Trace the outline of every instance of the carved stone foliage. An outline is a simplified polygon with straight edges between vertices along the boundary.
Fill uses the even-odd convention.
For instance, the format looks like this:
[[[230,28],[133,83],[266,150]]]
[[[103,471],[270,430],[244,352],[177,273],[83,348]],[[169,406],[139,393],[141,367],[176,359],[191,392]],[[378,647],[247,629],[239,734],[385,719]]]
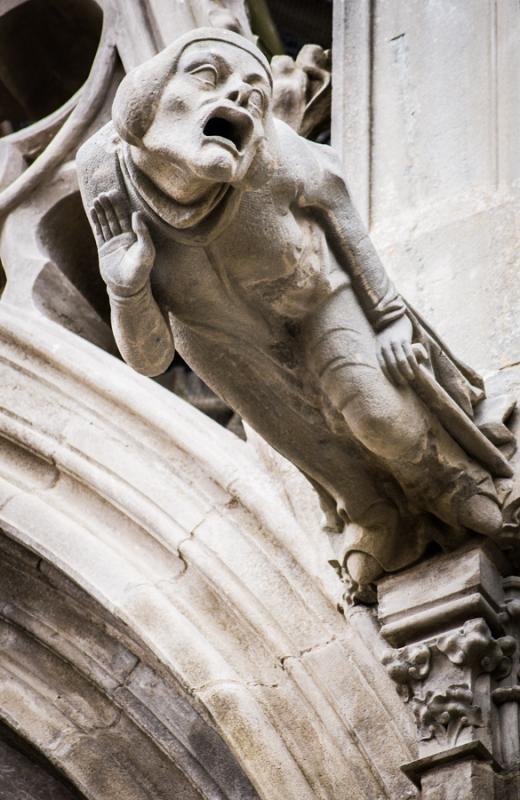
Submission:
[[[431,663],[431,647],[425,644],[419,644],[387,652],[382,658],[382,662],[390,676],[396,684],[398,693],[407,702],[413,697],[413,685],[417,682],[423,681],[429,674]]]
[[[378,614],[383,638],[394,648],[383,653],[382,661],[416,727],[417,748],[414,760],[403,765],[403,770],[416,785],[420,785],[425,799],[503,800],[518,794],[495,793],[491,786],[500,784],[502,771],[513,773],[520,767],[520,668],[519,655],[520,629],[520,579],[510,572],[515,569],[496,546],[475,540],[463,549],[434,557],[397,575],[385,577],[378,585]],[[471,773],[488,775],[483,784],[474,785],[466,781],[468,769]],[[434,785],[439,793],[429,793]]]
[[[483,619],[470,620],[459,630],[438,639],[436,645],[439,651],[445,654],[453,664],[478,668],[482,672],[492,673],[497,680],[503,678],[510,674],[512,667],[512,657],[517,648],[517,644],[513,636],[503,636],[496,639],[492,636],[490,629]]]
[[[330,566],[332,566],[341,581],[343,585],[341,611],[357,604],[361,604],[369,606],[377,603],[377,592],[375,586],[371,584],[363,584],[353,579],[346,568],[345,564],[335,559],[329,561]]]
[[[479,674],[487,673],[497,680],[507,677],[512,671],[512,658],[518,648],[513,636],[494,637],[486,621],[481,618],[469,620],[460,628],[447,634],[428,641],[389,651],[383,655],[382,661],[405,703],[410,703],[415,717],[419,742],[435,739],[442,746],[455,746],[464,728],[484,726],[482,710],[475,704],[474,693],[468,681],[443,685],[443,676],[454,672],[443,669],[442,658],[459,669],[461,679],[468,676],[472,683]]]
[[[499,709],[503,706],[515,708],[520,721],[520,654],[518,649],[512,654],[512,669],[507,680],[501,682],[500,686],[496,687],[492,692],[493,701]],[[511,629],[517,640],[520,638],[520,579],[514,575],[507,577],[504,581],[505,598],[504,615],[508,629]],[[506,723],[508,728],[513,728],[510,717]],[[520,724],[517,730],[517,738],[520,737]],[[515,735],[511,729],[510,735]]]
[[[443,692],[426,691],[424,698],[414,697],[412,701],[412,705],[417,724],[418,734],[418,740],[423,741],[434,739],[441,745],[455,746],[464,727],[482,727],[482,710],[473,703],[473,693],[467,684],[452,684]]]

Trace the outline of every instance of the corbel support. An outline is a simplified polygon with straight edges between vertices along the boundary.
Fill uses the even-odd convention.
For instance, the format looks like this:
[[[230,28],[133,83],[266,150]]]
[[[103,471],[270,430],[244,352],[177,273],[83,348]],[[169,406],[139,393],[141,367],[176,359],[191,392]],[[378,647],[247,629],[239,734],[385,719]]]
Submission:
[[[409,705],[417,725],[417,759],[402,766],[403,771],[421,788],[423,800],[494,800],[502,796],[503,779],[496,776],[511,774],[520,768],[520,695],[518,645],[520,634],[520,578],[507,577],[507,564],[503,555],[490,544],[478,542],[461,551],[436,557],[381,581],[378,587],[379,615],[382,635],[391,646],[383,657],[383,662],[404,702]]]

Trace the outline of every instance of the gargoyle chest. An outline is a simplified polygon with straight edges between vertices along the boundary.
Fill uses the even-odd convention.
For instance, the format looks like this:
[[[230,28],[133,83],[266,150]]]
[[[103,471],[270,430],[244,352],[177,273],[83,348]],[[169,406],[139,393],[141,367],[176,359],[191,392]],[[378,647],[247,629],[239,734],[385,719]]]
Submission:
[[[248,196],[235,221],[211,248],[215,257],[228,274],[230,281],[237,283],[257,297],[258,301],[271,306],[280,313],[298,317],[304,312],[311,296],[326,291],[329,282],[328,277],[331,271],[331,261],[325,233],[316,218],[295,204],[282,206],[275,204],[271,195]]]

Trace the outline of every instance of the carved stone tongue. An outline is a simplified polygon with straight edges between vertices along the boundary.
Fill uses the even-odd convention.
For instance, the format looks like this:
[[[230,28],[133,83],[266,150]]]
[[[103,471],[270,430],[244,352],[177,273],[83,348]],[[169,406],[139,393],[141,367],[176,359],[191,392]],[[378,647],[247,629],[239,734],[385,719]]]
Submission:
[[[217,116],[210,119],[206,124],[203,131],[204,135],[210,137],[218,137],[229,140],[240,152],[242,146],[242,134],[238,126],[229,120],[222,117]]]

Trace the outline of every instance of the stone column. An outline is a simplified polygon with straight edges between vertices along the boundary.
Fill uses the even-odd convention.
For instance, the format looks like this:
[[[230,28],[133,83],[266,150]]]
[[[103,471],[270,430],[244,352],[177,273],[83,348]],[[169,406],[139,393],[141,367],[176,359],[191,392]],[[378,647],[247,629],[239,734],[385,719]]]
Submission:
[[[518,639],[520,615],[520,579],[502,576],[510,571],[503,555],[492,546],[478,542],[459,552],[440,556],[380,581],[378,612],[382,635],[392,647],[382,659],[403,700],[413,711],[417,728],[418,752],[416,761],[402,765],[403,772],[422,789],[422,800],[501,800],[508,797],[508,783],[514,780],[519,767],[519,728]]]

